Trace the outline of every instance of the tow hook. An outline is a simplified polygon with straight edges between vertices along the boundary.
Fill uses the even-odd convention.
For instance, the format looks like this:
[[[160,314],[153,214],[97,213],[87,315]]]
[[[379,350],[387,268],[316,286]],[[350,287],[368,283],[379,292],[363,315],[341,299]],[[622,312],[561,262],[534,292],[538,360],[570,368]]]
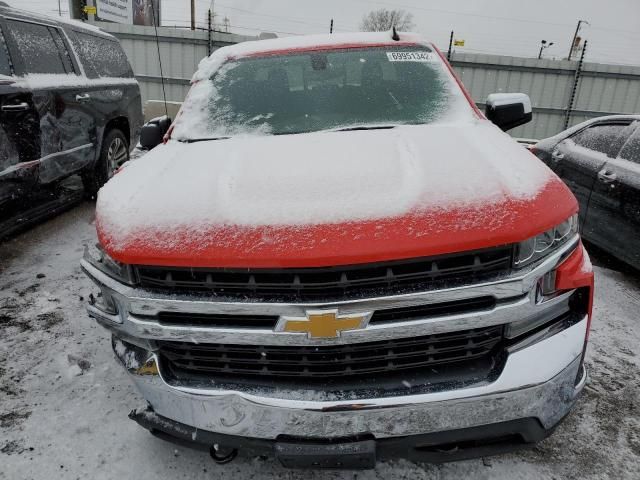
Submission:
[[[225,447],[217,444],[213,444],[210,449],[210,455],[215,462],[220,465],[229,463],[236,458],[238,454],[238,450],[235,448]]]

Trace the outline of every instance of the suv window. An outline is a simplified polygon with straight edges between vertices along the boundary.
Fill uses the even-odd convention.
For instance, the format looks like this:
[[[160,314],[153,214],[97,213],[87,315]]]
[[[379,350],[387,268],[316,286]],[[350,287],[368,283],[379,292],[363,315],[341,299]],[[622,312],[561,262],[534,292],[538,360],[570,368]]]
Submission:
[[[610,157],[614,158],[619,151],[624,140],[622,133],[624,129],[629,125],[625,124],[602,124],[592,126],[578,133],[571,138],[576,144],[585,148],[598,152],[603,153]]]
[[[126,55],[117,41],[112,40],[76,31],[75,36],[74,45],[81,60],[84,65],[88,77],[92,78],[101,77],[134,77]]]
[[[73,69],[68,52],[57,29],[45,25],[15,20],[7,20],[9,30],[22,57],[26,73],[31,74],[43,73],[58,74],[73,73]]]
[[[625,145],[620,153],[619,157],[625,160],[640,164],[640,127],[635,132],[635,133]]]
[[[62,61],[66,71],[69,72],[73,72],[74,70],[73,64],[69,53],[62,37],[60,31],[54,28],[49,28],[50,32],[55,42]]]
[[[4,75],[9,76],[11,75],[10,63],[7,50],[1,30],[0,31],[0,75]]]

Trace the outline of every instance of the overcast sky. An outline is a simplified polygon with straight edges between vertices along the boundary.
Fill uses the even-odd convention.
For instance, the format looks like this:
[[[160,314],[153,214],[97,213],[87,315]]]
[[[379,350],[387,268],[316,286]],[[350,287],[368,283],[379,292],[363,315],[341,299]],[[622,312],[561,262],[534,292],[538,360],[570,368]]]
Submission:
[[[205,26],[206,12],[213,2],[217,23],[222,23],[224,16],[229,18],[232,32],[252,35],[264,31],[277,32],[279,36],[328,32],[330,19],[334,19],[336,32],[358,30],[361,18],[368,11],[379,8],[401,8],[413,13],[416,30],[443,49],[447,48],[450,31],[454,29],[456,38],[465,39],[465,47],[457,50],[523,56],[537,56],[542,38],[555,44],[545,51],[546,57],[566,57],[578,19],[587,20],[590,24],[583,27],[580,35],[589,41],[586,59],[591,61],[640,65],[640,0],[462,0],[455,2],[448,0],[314,0],[196,0],[197,22]],[[189,25],[189,0],[161,0],[163,25]],[[57,15],[59,0],[32,0],[26,1],[4,0],[21,8],[28,8]],[[68,9],[68,0],[61,0],[64,15]]]

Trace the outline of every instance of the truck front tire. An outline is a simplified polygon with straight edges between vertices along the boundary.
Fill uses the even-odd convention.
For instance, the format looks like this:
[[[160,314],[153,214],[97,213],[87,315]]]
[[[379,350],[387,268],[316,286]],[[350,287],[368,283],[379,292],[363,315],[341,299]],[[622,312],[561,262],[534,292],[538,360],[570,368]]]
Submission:
[[[95,197],[98,191],[115,173],[120,166],[129,160],[129,145],[125,135],[121,130],[113,128],[107,132],[102,143],[100,155],[94,169],[82,175],[82,178],[86,196],[89,197]]]

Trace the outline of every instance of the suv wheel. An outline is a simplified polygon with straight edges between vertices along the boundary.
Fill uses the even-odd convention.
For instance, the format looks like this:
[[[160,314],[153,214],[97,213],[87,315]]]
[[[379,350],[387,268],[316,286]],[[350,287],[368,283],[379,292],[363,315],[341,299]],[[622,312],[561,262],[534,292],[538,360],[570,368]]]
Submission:
[[[82,176],[86,195],[92,197],[96,195],[98,191],[115,173],[120,166],[129,160],[129,145],[123,132],[117,129],[111,129],[105,136],[102,145],[99,158],[97,163],[92,171],[86,173]]]

